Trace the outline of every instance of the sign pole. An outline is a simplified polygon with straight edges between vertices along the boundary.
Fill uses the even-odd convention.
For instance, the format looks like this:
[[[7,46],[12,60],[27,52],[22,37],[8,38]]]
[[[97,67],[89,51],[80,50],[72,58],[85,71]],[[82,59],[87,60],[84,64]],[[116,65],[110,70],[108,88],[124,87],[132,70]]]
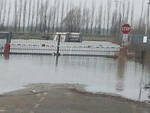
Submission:
[[[122,25],[122,26],[121,30],[123,34],[122,41],[121,47],[122,46],[120,55],[122,56],[120,57],[124,57],[127,56],[128,51],[128,47],[129,43],[128,35],[131,30],[131,28],[129,24],[126,24]]]
[[[128,34],[123,34],[122,45],[123,46],[127,46],[129,43]]]
[[[128,46],[129,42],[128,37],[128,35],[131,30],[131,26],[128,24],[124,24],[123,26],[122,24],[122,29],[121,30],[123,34],[122,43],[123,48],[124,46]]]
[[[59,56],[60,55],[59,50],[60,50],[60,46],[61,34],[59,34],[58,37],[57,47],[57,51],[56,55]]]

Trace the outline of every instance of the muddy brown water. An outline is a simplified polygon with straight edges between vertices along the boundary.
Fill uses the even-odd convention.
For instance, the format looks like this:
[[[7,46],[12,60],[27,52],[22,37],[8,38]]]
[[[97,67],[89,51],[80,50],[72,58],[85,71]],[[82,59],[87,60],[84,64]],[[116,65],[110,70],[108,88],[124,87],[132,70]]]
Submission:
[[[137,62],[130,60],[123,59],[123,60],[114,59],[101,57],[94,57],[62,56],[58,58],[58,61],[56,61],[56,57],[52,56],[33,56],[25,55],[27,56],[19,55],[11,55],[7,60],[3,58],[3,56],[0,57],[0,93],[10,92],[22,88],[26,85],[34,83],[48,83],[61,84],[65,83],[76,84],[80,84],[85,85],[85,90],[94,93],[107,93],[113,95],[120,96],[131,99],[143,101],[148,100],[149,91],[143,89],[144,85],[150,83],[150,71],[148,66],[145,66]]]

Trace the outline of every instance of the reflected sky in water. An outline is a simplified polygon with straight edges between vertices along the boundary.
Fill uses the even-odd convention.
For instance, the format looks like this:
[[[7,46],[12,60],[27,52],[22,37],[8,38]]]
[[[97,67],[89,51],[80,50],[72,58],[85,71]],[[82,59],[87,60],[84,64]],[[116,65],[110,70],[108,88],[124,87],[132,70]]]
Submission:
[[[72,57],[68,56],[64,56],[59,57],[58,61],[56,66],[56,57],[52,56],[21,56],[17,55],[19,56],[10,56],[9,60],[6,60],[2,57],[0,57],[0,91],[1,93],[18,89],[25,85],[33,83],[70,83],[77,84],[75,83],[86,85],[86,89],[87,91],[96,92],[101,92],[115,94],[123,96],[129,98],[137,100],[139,99],[140,87],[145,85],[144,84],[150,83],[150,78],[148,66],[147,68],[146,65],[143,71],[142,65],[138,63],[133,61],[129,61],[126,59],[114,59],[99,57],[80,57],[76,56]],[[141,100],[146,100],[148,95],[147,91],[142,90]],[[141,81],[141,77],[143,77],[142,84]]]

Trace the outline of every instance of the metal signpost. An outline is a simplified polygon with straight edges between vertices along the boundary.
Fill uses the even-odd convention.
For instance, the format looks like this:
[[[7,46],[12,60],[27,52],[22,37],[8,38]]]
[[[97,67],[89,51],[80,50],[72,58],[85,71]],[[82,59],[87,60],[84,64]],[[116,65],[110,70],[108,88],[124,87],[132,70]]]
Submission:
[[[60,47],[61,35],[62,34],[58,34],[58,40],[57,47],[57,51],[56,55],[59,56],[61,54],[59,53]]]
[[[131,30],[131,26],[129,24],[126,24],[122,25],[122,26],[121,30],[123,34],[122,45],[123,46],[127,46],[129,43],[128,35]]]

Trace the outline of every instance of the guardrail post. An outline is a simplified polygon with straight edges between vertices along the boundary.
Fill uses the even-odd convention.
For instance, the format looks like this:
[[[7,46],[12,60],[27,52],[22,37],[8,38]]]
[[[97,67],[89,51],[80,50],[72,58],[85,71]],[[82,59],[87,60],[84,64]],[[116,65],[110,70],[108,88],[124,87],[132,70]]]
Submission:
[[[58,37],[57,47],[57,51],[56,55],[59,56],[60,55],[59,50],[60,50],[60,46],[61,34],[59,34]]]

